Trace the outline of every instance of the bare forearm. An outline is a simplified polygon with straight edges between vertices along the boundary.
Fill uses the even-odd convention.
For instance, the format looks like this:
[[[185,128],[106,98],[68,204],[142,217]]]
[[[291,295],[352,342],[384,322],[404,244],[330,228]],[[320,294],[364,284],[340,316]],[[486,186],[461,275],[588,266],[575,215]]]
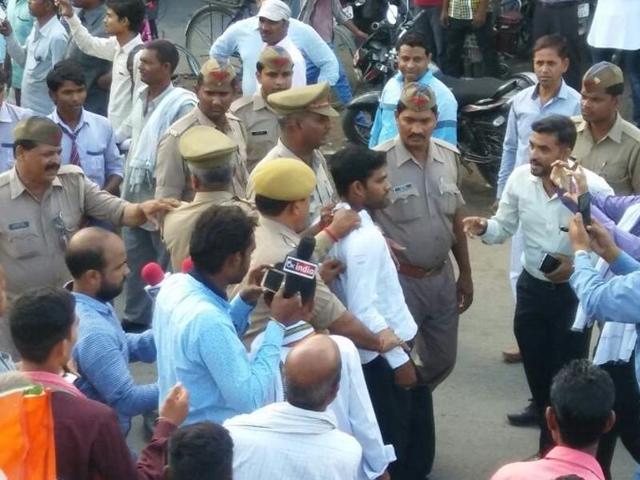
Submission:
[[[455,239],[455,243],[452,247],[452,252],[457,262],[460,274],[471,274],[471,268],[469,256],[467,237],[464,231],[462,220],[463,216],[461,211],[457,210],[454,218],[453,227]]]
[[[126,205],[124,210],[122,220],[122,225],[132,227],[143,225],[146,221],[146,217],[142,209],[139,204],[130,203]]]
[[[122,182],[122,177],[114,174],[115,175],[110,175],[107,179],[103,189],[108,192],[116,196],[119,196],[120,192],[119,188]]]
[[[354,316],[350,312],[346,312],[330,325],[329,329],[331,333],[344,336],[352,340],[357,347],[368,350],[376,351],[380,351],[380,343],[378,337],[374,334]]]

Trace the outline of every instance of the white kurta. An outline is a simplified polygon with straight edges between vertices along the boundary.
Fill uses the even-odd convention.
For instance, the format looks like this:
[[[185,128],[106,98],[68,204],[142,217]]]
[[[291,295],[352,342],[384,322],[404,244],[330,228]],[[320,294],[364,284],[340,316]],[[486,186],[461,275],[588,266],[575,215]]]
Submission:
[[[338,428],[342,431],[354,437],[362,447],[363,455],[358,477],[359,480],[372,480],[378,478],[396,458],[393,445],[384,445],[365,381],[357,348],[349,338],[331,334],[331,338],[338,346],[340,351],[342,364],[339,390],[336,398],[327,409],[335,415]],[[279,376],[274,386],[273,397],[266,400],[270,402],[280,402],[285,400],[281,377]],[[288,344],[288,339],[285,332],[281,354],[283,364],[291,348]],[[251,357],[257,352],[262,342],[262,332],[253,342],[251,346]],[[309,325],[309,331],[305,336],[312,334],[314,329]]]
[[[268,405],[250,414],[237,416],[225,422],[224,426],[228,429],[234,443],[233,476],[235,480],[275,479],[280,480],[356,480],[363,450],[356,440],[337,428],[335,417],[331,412],[319,412],[301,409],[284,402]]]
[[[597,48],[604,48],[628,50],[636,50],[640,49],[640,29],[638,29],[638,22],[640,22],[640,1],[636,0],[600,0],[597,4],[591,28],[587,40],[590,45]]]

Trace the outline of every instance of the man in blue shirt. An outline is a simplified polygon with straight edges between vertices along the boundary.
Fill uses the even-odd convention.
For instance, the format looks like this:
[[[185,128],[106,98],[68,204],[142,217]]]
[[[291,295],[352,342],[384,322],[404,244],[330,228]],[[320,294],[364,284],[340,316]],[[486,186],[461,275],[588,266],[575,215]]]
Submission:
[[[165,280],[157,297],[153,319],[153,329],[158,349],[159,395],[163,395],[178,381],[190,392],[191,403],[186,425],[206,420],[220,423],[238,414],[251,412],[266,404],[279,372],[281,350],[285,327],[301,318],[302,308],[298,294],[285,300],[281,293],[276,294],[270,308],[271,314],[265,330],[263,343],[251,361],[241,339],[249,324],[249,316],[263,291],[259,283],[267,267],[261,264],[249,272],[251,255],[255,247],[254,231],[256,222],[237,206],[213,206],[202,214],[196,223],[190,242],[190,253],[194,267],[189,273],[174,274]],[[310,195],[315,185],[315,174],[305,163],[287,159],[277,159],[253,170],[257,192],[265,188],[278,191],[280,199],[294,202],[298,208],[308,208]],[[229,285],[240,283],[248,273],[247,280],[237,296],[229,300],[226,292]]]
[[[256,66],[259,56],[265,45],[259,30],[259,19],[257,15],[237,22],[228,27],[221,36],[216,39],[210,50],[210,56],[219,60],[223,60],[238,52],[243,62],[243,69],[242,88],[244,96],[253,95],[257,89],[256,74]],[[288,21],[287,37],[304,56],[308,60],[320,69],[317,82],[327,81],[332,87],[339,81],[339,67],[337,58],[331,49],[318,33],[311,26],[290,17]]]
[[[382,143],[395,137],[398,133],[395,115],[396,109],[404,86],[409,83],[414,82],[429,86],[434,92],[437,99],[438,120],[432,137],[443,140],[455,146],[457,142],[457,114],[458,104],[453,94],[445,84],[433,76],[433,72],[429,70],[429,63],[431,59],[431,53],[425,39],[417,33],[411,32],[402,37],[398,45],[398,73],[387,82],[380,97],[379,107],[370,134],[369,147],[373,148]]]
[[[119,195],[119,189],[123,176],[123,161],[116,144],[113,130],[107,118],[88,111],[83,108],[87,95],[86,80],[80,65],[70,60],[64,60],[55,65],[47,76],[47,83],[51,97],[57,109],[49,116],[63,131],[61,160],[62,164],[71,164],[80,166],[87,177],[103,189],[114,195]]]
[[[155,362],[156,350],[151,330],[141,334],[125,334],[116,315],[115,309],[110,302],[122,292],[125,277],[129,272],[124,244],[120,237],[106,230],[96,227],[89,227],[76,233],[69,242],[65,257],[65,262],[73,278],[73,293],[76,299],[76,313],[79,319],[78,339],[72,353],[81,376],[76,382],[76,386],[88,397],[111,406],[117,412],[123,433],[127,435],[131,422],[131,417],[151,411],[158,407],[158,389],[157,384],[137,385],[128,368],[129,361]]]

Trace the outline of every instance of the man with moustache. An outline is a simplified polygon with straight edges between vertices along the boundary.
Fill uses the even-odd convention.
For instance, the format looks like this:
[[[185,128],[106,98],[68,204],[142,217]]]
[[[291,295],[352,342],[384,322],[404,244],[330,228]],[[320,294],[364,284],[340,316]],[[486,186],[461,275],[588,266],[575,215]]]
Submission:
[[[293,62],[290,55],[284,48],[277,46],[267,46],[261,53],[256,66],[256,78],[260,86],[256,93],[242,97],[234,102],[231,106],[231,112],[243,121],[247,131],[247,168],[250,173],[257,163],[276,145],[280,132],[277,113],[267,104],[267,98],[270,94],[286,90],[291,88],[293,71]]]
[[[137,385],[128,368],[128,362],[142,361],[150,364],[156,360],[156,349],[151,329],[138,335],[124,332],[111,302],[122,293],[125,279],[129,272],[124,242],[116,234],[97,227],[89,227],[79,231],[71,238],[65,256],[65,262],[73,278],[73,292],[76,302],[76,314],[79,320],[78,338],[73,350],[73,357],[81,376],[76,381],[76,385],[87,397],[111,406],[117,412],[122,432],[126,435],[130,427],[131,417],[151,411],[158,406],[159,394],[157,384]]]
[[[236,71],[228,60],[209,59],[202,67],[196,83],[197,106],[191,111],[174,122],[163,136],[158,147],[156,166],[156,185],[155,198],[170,197],[188,201],[193,199],[194,193],[190,180],[190,172],[186,160],[180,153],[180,139],[192,126],[201,125],[213,127],[227,136],[238,146],[232,160],[233,172],[231,191],[235,197],[244,198],[248,177],[246,162],[247,152],[247,132],[241,120],[229,111],[234,95],[237,83]]]
[[[591,330],[576,332],[571,329],[575,317],[578,301],[568,282],[573,270],[573,252],[568,234],[571,213],[563,204],[551,177],[552,163],[559,159],[567,162],[575,143],[577,131],[571,119],[560,115],[551,115],[531,124],[532,133],[529,139],[529,164],[516,167],[506,184],[497,212],[491,219],[473,216],[463,219],[465,231],[471,236],[478,236],[487,244],[502,243],[514,234],[520,225],[523,238],[522,271],[517,283],[514,331],[522,357],[526,376],[532,395],[540,425],[539,454],[543,455],[554,445],[544,418],[544,409],[548,405],[552,378],[569,360],[587,357]],[[600,176],[585,170],[590,193],[614,193]],[[548,263],[553,263],[549,268],[544,267]]]

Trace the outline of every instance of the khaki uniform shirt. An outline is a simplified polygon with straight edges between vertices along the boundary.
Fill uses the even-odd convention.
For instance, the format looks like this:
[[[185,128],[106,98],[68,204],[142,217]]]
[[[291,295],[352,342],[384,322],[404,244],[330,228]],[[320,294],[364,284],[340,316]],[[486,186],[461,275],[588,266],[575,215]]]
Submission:
[[[280,129],[278,121],[278,116],[267,104],[260,91],[251,96],[245,96],[235,101],[231,106],[230,111],[242,121],[247,131],[247,168],[250,173],[257,163],[264,158],[267,153],[277,144],[280,133]]]
[[[400,260],[425,269],[439,268],[445,262],[455,239],[453,231],[453,218],[457,209],[463,205],[464,201],[458,186],[458,150],[450,144],[434,138],[431,139],[427,160],[424,165],[412,157],[398,136],[378,146],[374,150],[387,152],[387,169],[391,190],[391,204],[387,208],[375,212],[375,219],[392,239],[407,248],[398,254]]]
[[[581,165],[604,178],[617,195],[627,195],[640,193],[640,129],[623,119],[619,113],[614,124],[606,136],[596,143],[593,138],[586,122],[580,117],[574,117],[577,129],[577,139],[572,155]]]
[[[191,200],[193,196],[190,178],[190,174],[187,164],[179,153],[179,140],[182,134],[192,126],[197,125],[210,126],[216,128],[215,124],[204,115],[197,106],[193,110],[173,123],[161,139],[158,148],[156,166],[156,183],[155,198],[170,197],[185,200]],[[228,129],[223,132],[238,144],[239,149],[234,168],[234,174],[232,182],[232,193],[240,198],[244,198],[248,177],[246,166],[246,132],[240,120],[232,114],[226,113]]]
[[[163,241],[170,254],[173,271],[179,273],[183,261],[189,256],[189,249],[190,241],[195,224],[202,213],[213,205],[225,205],[229,206],[236,205],[240,207],[248,213],[256,215],[250,203],[233,196],[230,192],[224,191],[214,192],[196,192],[193,201],[189,203],[185,202],[178,208],[168,213],[164,219],[162,231]]]
[[[338,201],[334,186],[326,160],[320,150],[314,150],[312,157],[312,163],[310,166],[316,174],[316,187],[311,196],[309,217],[311,225],[319,220],[322,206]],[[279,138],[276,145],[260,162],[264,162],[283,157],[297,159],[304,161],[287,148]],[[255,195],[251,183],[247,190],[248,198],[253,199]]]
[[[256,248],[252,255],[250,268],[254,268],[262,264],[275,264],[283,261],[286,255],[296,248],[300,240],[300,236],[283,224],[260,215],[258,226],[255,231]],[[318,276],[312,324],[316,329],[321,330],[328,328],[332,322],[345,313],[346,309],[337,297],[332,293],[324,282]],[[256,335],[264,330],[270,315],[269,309],[261,298],[251,315],[251,323],[245,335],[245,344],[249,345]]]
[[[68,239],[78,230],[85,216],[89,216],[119,225],[127,202],[102,190],[87,178],[78,166],[66,165],[60,167],[58,174],[40,201],[25,188],[14,168],[0,175],[0,262],[5,270],[7,281],[7,291],[10,297],[15,297],[29,288],[43,286],[63,286],[70,278],[64,259],[64,253]]]

